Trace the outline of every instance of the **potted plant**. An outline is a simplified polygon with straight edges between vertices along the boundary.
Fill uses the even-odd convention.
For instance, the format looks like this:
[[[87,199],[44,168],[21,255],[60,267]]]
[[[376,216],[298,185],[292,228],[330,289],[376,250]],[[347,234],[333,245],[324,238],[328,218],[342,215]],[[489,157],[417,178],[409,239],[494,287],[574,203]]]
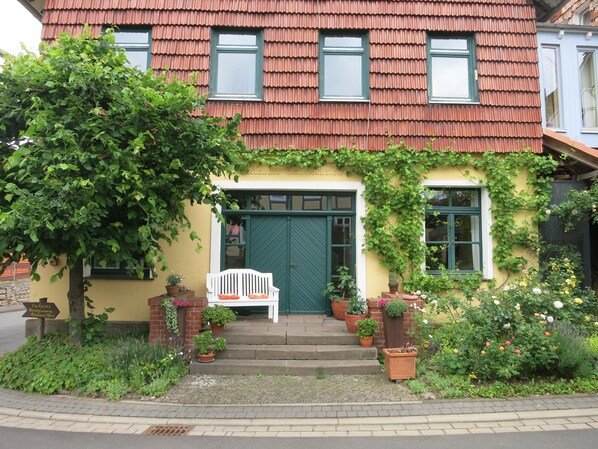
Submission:
[[[179,293],[182,280],[181,276],[175,273],[171,273],[166,280],[166,290],[168,296],[175,296]]]
[[[416,366],[417,348],[410,345],[405,345],[405,346],[394,348],[384,348],[383,350],[385,357],[385,368],[390,380],[402,380],[415,378],[416,374]]]
[[[404,323],[403,314],[409,310],[409,306],[403,301],[399,299],[391,299],[393,300],[381,299],[380,304],[382,311],[384,338],[385,336],[385,348],[392,348],[401,347],[405,345],[404,337]]]
[[[357,324],[357,334],[360,339],[360,345],[363,347],[370,347],[373,345],[374,337],[378,329],[378,323],[372,318],[365,318],[358,321]]]
[[[178,316],[179,308],[186,307],[189,305],[188,301],[184,299],[176,299],[172,297],[167,297],[161,300],[161,304],[164,310],[165,325],[167,330],[178,336],[180,335]]]
[[[215,352],[224,350],[227,346],[226,340],[221,337],[214,338],[210,330],[202,332],[194,337],[194,342],[198,352],[199,361],[203,363],[213,362],[215,356]]]
[[[389,275],[388,279],[389,279],[388,285],[390,294],[391,293],[397,293],[398,291],[398,286],[399,288],[397,273],[396,271],[389,271]]]
[[[348,301],[352,298],[358,297],[359,293],[354,277],[349,272],[349,268],[345,266],[340,266],[337,270],[338,277],[337,282],[332,282],[328,283],[326,288],[323,293],[329,297],[331,301],[331,307],[333,316],[338,320],[344,320]]]
[[[225,325],[236,321],[237,317],[231,308],[225,306],[215,305],[213,307],[209,307],[203,310],[202,311],[201,322],[205,324],[209,323],[212,331],[215,335],[221,333]]]
[[[347,328],[348,332],[355,334],[357,331],[357,322],[367,317],[367,313],[368,311],[366,301],[358,296],[350,299],[347,303],[347,308],[345,314],[345,321]]]

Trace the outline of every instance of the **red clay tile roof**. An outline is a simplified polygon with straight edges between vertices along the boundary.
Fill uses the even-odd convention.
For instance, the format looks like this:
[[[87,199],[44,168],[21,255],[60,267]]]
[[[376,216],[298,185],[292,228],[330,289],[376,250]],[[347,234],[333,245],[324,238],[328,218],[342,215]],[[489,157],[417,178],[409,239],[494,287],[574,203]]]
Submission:
[[[354,145],[362,149],[376,150],[385,149],[389,137],[420,149],[434,138],[433,148],[449,148],[465,152],[480,152],[492,149],[499,152],[517,151],[525,147],[540,153],[542,141],[534,8],[524,0],[422,0],[418,1],[396,0],[193,0],[138,0],[127,2],[120,0],[46,0],[43,36],[51,40],[60,31],[78,32],[85,22],[97,32],[105,25],[152,25],[152,68],[168,67],[176,76],[185,77],[193,72],[199,73],[199,90],[208,92],[210,33],[212,27],[247,27],[264,29],[264,100],[260,102],[208,102],[208,112],[229,117],[239,111],[245,118],[240,128],[249,146],[305,149]],[[370,31],[370,103],[319,103],[318,98],[318,32],[332,29]],[[480,105],[428,105],[426,70],[426,32],[447,31],[476,34]]]

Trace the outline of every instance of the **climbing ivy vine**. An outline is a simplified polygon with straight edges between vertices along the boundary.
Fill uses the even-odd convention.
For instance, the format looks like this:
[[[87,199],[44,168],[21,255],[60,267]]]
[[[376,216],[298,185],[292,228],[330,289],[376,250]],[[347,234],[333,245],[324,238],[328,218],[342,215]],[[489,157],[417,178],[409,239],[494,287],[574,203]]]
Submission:
[[[524,256],[513,254],[518,249],[536,251],[540,242],[534,226],[547,218],[545,213],[550,197],[550,174],[556,165],[552,159],[525,151],[514,153],[500,153],[488,152],[478,155],[445,150],[439,151],[428,148],[416,150],[401,144],[389,144],[388,150],[374,152],[343,148],[339,150],[258,150],[246,152],[240,165],[241,171],[247,171],[251,164],[305,168],[318,168],[330,162],[341,170],[361,176],[365,188],[366,214],[363,220],[366,235],[365,250],[375,252],[386,268],[399,274],[407,291],[417,289],[439,291],[457,287],[473,291],[482,281],[481,275],[455,276],[448,272],[438,276],[430,276],[418,269],[425,262],[427,248],[421,238],[427,207],[427,188],[422,184],[430,171],[443,167],[457,168],[469,179],[476,180],[487,188],[492,203],[491,210],[493,218],[491,233],[495,240],[494,261],[500,270],[518,273],[530,263]],[[527,169],[526,189],[517,189],[517,179]],[[522,221],[522,213],[530,215],[530,219]]]

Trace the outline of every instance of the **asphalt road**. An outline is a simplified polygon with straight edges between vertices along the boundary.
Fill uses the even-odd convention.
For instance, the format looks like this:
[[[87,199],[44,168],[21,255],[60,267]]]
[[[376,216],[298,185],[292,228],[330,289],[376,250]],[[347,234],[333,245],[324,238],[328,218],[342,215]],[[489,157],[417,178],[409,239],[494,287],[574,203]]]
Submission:
[[[25,310],[19,310],[17,311],[0,313],[0,355],[15,350],[23,344],[26,342],[25,334],[25,323],[27,318],[23,318],[22,316]]]
[[[598,430],[559,431],[429,437],[372,437],[338,438],[334,437],[312,438],[253,438],[231,437],[191,437],[97,434],[74,433],[51,431],[40,431],[0,427],[0,449],[61,449],[73,447],[80,449],[104,449],[108,447],[117,447],[121,449],[155,449],[174,448],[178,449],[217,448],[240,449],[342,449],[364,447],[371,449],[480,449],[516,448],[535,449],[595,449],[598,441]]]

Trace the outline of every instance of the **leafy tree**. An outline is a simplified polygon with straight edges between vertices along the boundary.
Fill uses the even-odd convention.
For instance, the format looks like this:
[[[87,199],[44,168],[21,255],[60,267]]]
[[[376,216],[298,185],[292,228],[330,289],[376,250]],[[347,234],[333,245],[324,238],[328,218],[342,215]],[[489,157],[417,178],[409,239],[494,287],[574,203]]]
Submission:
[[[0,254],[3,259],[0,272],[23,256],[31,261],[34,280],[40,280],[36,270],[58,255],[66,254],[67,264],[52,280],[56,281],[69,269],[69,317],[76,325],[71,334],[71,342],[79,343],[85,313],[83,266],[93,260],[102,265],[123,262],[141,276],[143,263],[152,270],[158,265],[167,268],[161,246],[176,239],[181,229],[191,228],[185,212],[185,202],[209,204],[213,209],[225,199],[213,186],[213,176],[230,175],[234,169],[238,154],[244,147],[237,129],[239,116],[227,123],[206,114],[204,99],[191,84],[140,71],[129,66],[124,53],[115,47],[110,32],[94,39],[86,29],[79,38],[62,34],[53,45],[43,48],[41,56],[26,54],[7,59],[0,74]],[[191,238],[197,241],[197,233],[191,232]]]

